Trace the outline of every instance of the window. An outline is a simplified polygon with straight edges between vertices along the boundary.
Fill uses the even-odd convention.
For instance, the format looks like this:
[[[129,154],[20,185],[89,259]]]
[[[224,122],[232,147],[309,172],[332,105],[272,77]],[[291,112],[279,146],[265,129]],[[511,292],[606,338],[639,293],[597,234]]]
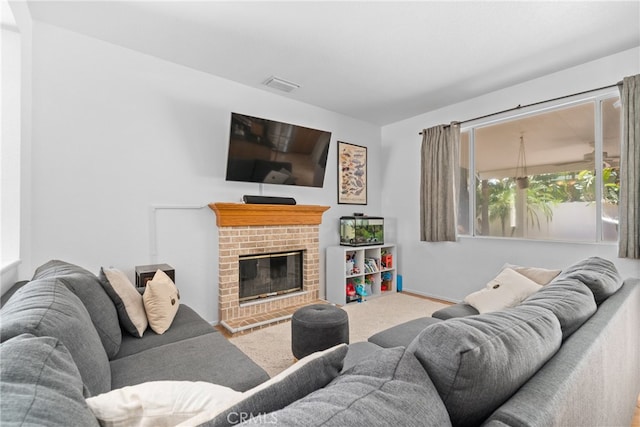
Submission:
[[[618,94],[612,92],[561,106],[548,106],[537,111],[463,129],[461,135],[461,187],[458,217],[459,233],[464,235],[588,242],[617,240],[621,113]]]
[[[1,61],[0,76],[2,98],[1,109],[0,174],[0,270],[19,260],[20,243],[20,119],[21,45],[20,36],[8,4],[3,0],[1,5],[2,15]]]

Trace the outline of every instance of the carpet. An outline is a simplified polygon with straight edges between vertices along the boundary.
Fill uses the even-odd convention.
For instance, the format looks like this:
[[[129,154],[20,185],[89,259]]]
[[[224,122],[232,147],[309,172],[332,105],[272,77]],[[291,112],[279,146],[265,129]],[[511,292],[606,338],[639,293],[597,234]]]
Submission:
[[[446,304],[402,293],[395,293],[366,301],[362,303],[352,303],[343,307],[349,316],[350,342],[366,341],[369,336],[393,326],[420,317],[429,316],[435,311],[446,306]],[[294,357],[291,351],[291,327],[290,322],[284,322],[229,339],[235,345],[266,371],[270,376],[274,376],[294,363]]]

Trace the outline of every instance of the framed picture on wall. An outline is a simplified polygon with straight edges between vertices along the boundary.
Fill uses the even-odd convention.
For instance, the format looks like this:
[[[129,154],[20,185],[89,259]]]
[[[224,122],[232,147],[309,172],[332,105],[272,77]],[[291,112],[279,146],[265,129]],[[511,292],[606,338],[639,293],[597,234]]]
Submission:
[[[367,148],[365,147],[338,141],[338,204],[346,204],[367,205]]]

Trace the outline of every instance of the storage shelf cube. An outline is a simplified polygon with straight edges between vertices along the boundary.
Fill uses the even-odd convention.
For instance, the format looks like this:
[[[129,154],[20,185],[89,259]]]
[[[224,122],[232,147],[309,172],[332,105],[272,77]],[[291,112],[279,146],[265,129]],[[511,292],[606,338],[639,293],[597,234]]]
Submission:
[[[353,247],[343,246],[336,246],[328,247],[326,251],[326,295],[329,302],[340,305],[377,297],[395,292],[397,288],[396,282],[397,278],[397,271],[396,246],[391,243],[382,245]],[[355,285],[364,284],[368,295],[364,297],[351,297],[347,295],[347,287],[349,283]]]

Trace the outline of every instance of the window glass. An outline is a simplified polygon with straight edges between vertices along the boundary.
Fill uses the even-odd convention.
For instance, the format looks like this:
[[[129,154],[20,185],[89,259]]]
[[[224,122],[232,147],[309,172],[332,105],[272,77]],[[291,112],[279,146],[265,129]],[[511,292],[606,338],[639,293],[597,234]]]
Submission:
[[[511,237],[548,240],[583,241],[617,240],[617,206],[620,133],[620,114],[618,97],[598,101],[588,101],[495,124],[466,129],[461,136],[461,163],[462,175],[460,195],[460,209],[469,212],[469,188],[475,187],[473,213],[473,233],[477,236]],[[459,232],[464,235],[469,223],[468,216],[459,215]],[[469,157],[473,159],[473,183],[465,170]],[[602,147],[602,166],[596,169],[596,151]],[[601,114],[595,106],[600,102]],[[600,172],[604,180],[597,178]],[[598,192],[603,196],[598,201]],[[601,119],[599,126],[594,125]],[[473,135],[473,144],[469,143]]]

